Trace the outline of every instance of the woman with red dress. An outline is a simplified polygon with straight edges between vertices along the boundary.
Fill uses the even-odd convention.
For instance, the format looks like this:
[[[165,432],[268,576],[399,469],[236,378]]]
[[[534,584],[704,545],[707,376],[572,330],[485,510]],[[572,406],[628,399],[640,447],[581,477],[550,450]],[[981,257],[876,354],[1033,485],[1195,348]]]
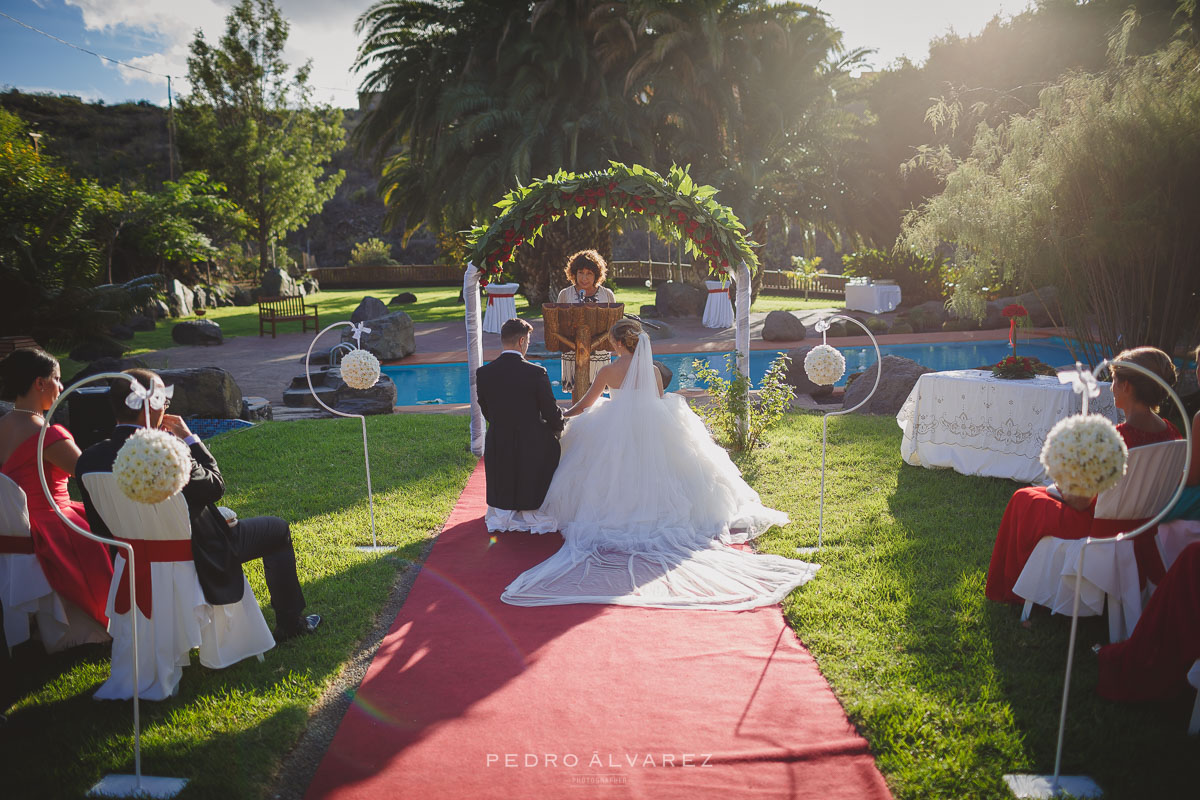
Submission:
[[[1045,487],[1025,487],[1015,492],[1006,509],[997,534],[987,578],[986,597],[992,601],[1019,604],[1025,601],[1012,590],[1029,557],[1040,540],[1047,536],[1065,539],[1081,539],[1093,534],[1094,513],[1096,498],[1067,495],[1060,498]],[[1120,367],[1122,363],[1134,363],[1155,373],[1172,387],[1176,379],[1175,366],[1166,353],[1151,347],[1140,347],[1120,353],[1113,361],[1111,386],[1117,408],[1125,414],[1125,421],[1116,427],[1129,448],[1182,438],[1175,426],[1158,415],[1157,410],[1167,396],[1165,389],[1151,378],[1132,369]],[[1143,535],[1134,540],[1136,546],[1141,539],[1153,546],[1153,536]]]
[[[15,350],[0,362],[0,397],[14,402],[14,410],[0,418],[0,472],[12,479],[26,494],[34,552],[48,582],[68,607],[68,618],[73,617],[68,604],[75,605],[102,627],[108,626],[105,610],[113,569],[108,548],[71,530],[57,515],[45,495],[38,475],[37,454],[39,434],[48,423],[44,415],[63,391],[59,364],[51,355],[36,347]],[[89,529],[82,504],[70,500],[67,482],[81,453],[68,430],[60,425],[51,425],[46,433],[43,454],[48,485],[55,504],[70,519],[85,530]],[[108,635],[94,625],[72,630],[71,635],[80,639],[61,643],[64,647],[84,641],[106,641]]]

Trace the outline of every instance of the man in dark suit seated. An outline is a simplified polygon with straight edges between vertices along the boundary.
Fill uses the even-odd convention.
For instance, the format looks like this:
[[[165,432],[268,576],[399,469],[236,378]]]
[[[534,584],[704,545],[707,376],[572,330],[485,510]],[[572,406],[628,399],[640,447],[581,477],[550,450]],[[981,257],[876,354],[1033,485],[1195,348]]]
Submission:
[[[559,438],[564,426],[563,414],[557,403],[545,368],[525,360],[533,327],[526,321],[515,317],[505,322],[500,330],[504,350],[498,358],[476,370],[477,395],[481,409],[488,422],[484,456],[488,509],[486,521],[489,530],[527,530],[543,533],[558,529],[556,521],[535,512],[543,503],[560,456]]]
[[[192,457],[190,479],[181,491],[188,505],[192,534],[192,553],[198,580],[208,602],[216,606],[240,602],[245,589],[241,564],[260,557],[277,622],[274,633],[277,643],[315,631],[321,620],[320,615],[303,615],[305,601],[297,576],[295,557],[288,522],[276,517],[244,518],[229,526],[215,504],[224,495],[224,482],[215,459],[198,437],[191,432],[182,418],[165,413],[170,401],[154,394],[165,389],[162,379],[151,370],[136,368],[125,371],[150,393],[148,400],[134,397],[130,403],[131,382],[114,378],[108,395],[117,424],[111,437],[84,450],[76,466],[77,478],[92,472],[111,472],[119,449],[132,434],[147,423],[143,403],[150,403],[149,425],[176,435],[188,446]],[[80,480],[82,497],[92,532],[110,538],[117,538],[106,526]]]

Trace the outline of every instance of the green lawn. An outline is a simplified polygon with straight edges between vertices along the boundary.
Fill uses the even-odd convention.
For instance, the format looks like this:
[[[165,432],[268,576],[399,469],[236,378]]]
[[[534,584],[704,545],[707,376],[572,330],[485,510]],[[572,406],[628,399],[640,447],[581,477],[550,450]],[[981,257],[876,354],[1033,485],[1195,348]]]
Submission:
[[[809,558],[824,565],[814,580],[788,598],[783,611],[866,737],[897,798],[1004,798],[1004,772],[1051,772],[1069,620],[1035,613],[1031,630],[1018,624],[1019,609],[985,602],[982,590],[995,529],[1015,483],[905,466],[899,458],[900,431],[891,417],[831,418],[823,551]],[[319,635],[272,650],[263,665],[253,661],[220,672],[188,667],[177,699],[143,705],[145,767],[148,773],[191,777],[185,798],[264,797],[272,776],[306,725],[308,713],[371,625],[399,571],[407,569],[443,522],[475,462],[466,449],[466,418],[436,414],[369,418],[378,528],[384,541],[401,545],[395,557],[363,555],[350,548],[370,536],[357,420],[271,423],[211,440],[229,484],[228,504],[244,515],[278,514],[290,519],[309,608],[326,616]],[[107,671],[103,647],[45,658],[29,644],[16,651],[12,677],[0,682],[10,721],[3,730],[7,797],[80,796],[100,774],[131,770],[129,704],[92,702],[90,696]],[[1107,638],[1105,622],[1092,617],[1081,624],[1063,772],[1092,774],[1113,798],[1184,797],[1200,782],[1200,742],[1184,734],[1191,703],[1187,697],[1165,706],[1121,706],[1095,697],[1096,665],[1088,647]],[[813,414],[790,414],[767,437],[769,446],[737,460],[766,503],[789,512],[791,524],[760,539],[760,549],[785,555],[816,541],[821,418]],[[247,570],[261,603],[267,598],[258,564]]]
[[[1010,798],[1001,778],[1007,772],[1052,773],[1070,618],[1034,612],[1031,630],[1019,624],[1019,609],[985,601],[984,587],[995,531],[1016,483],[903,465],[899,453],[900,431],[893,418],[853,416],[830,418],[823,552],[807,557],[823,565],[816,578],[787,600],[784,613],[802,641],[810,648],[851,718],[867,738],[896,798]],[[1200,742],[1185,733],[1192,697],[1164,706],[1117,706],[1094,695],[1097,667],[1089,646],[1107,642],[1107,623],[1095,616],[1080,623],[1062,772],[1092,775],[1106,791],[1105,798],[1193,797],[1200,782]],[[787,510],[793,523],[761,540],[760,549],[792,556],[797,545],[816,545],[821,417],[793,414],[768,435],[768,447],[740,460],[744,472],[768,505]]]

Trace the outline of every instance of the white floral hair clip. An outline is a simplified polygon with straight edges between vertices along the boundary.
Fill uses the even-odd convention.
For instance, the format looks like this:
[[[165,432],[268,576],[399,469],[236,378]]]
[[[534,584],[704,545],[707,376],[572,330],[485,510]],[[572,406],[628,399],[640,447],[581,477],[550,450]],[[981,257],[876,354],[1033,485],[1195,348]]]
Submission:
[[[130,381],[130,393],[125,399],[125,405],[134,410],[141,410],[147,401],[153,410],[162,410],[166,405],[166,401],[173,397],[174,386],[157,386],[152,390],[147,390],[139,381]]]

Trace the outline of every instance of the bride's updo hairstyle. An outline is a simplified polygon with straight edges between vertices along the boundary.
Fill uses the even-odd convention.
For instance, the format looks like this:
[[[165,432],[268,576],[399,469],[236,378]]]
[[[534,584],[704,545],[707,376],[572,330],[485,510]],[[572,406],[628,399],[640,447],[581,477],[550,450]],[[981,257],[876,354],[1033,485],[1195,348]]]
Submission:
[[[29,392],[36,378],[50,378],[54,373],[57,362],[53,356],[40,348],[22,348],[13,351],[0,360],[0,399],[11,401]]]
[[[622,318],[613,324],[609,331],[609,339],[615,344],[619,341],[630,354],[636,349],[639,337],[643,330],[639,322],[628,318]]]
[[[1164,352],[1154,347],[1145,346],[1123,351],[1112,359],[1112,373],[1115,378],[1129,384],[1133,389],[1135,398],[1156,413],[1168,396],[1167,391],[1158,383],[1143,373],[1121,366],[1125,363],[1132,363],[1145,368],[1156,374],[1169,386],[1174,386],[1177,379],[1177,373],[1171,358]]]

